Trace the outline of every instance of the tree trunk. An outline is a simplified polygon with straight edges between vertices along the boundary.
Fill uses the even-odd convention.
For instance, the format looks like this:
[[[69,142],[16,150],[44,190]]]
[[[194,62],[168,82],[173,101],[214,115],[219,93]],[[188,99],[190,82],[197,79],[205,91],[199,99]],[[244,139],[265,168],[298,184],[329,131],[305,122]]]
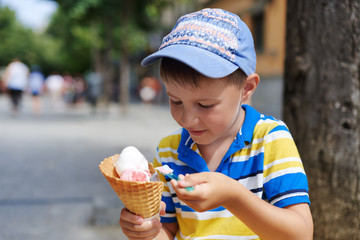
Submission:
[[[130,93],[129,95],[130,76],[131,68],[128,60],[128,56],[127,56],[124,51],[121,59],[119,68],[120,68],[119,84],[120,86],[120,102],[121,110],[123,115],[126,115],[128,111],[129,97]]]
[[[130,60],[130,53],[129,48],[130,50],[129,42],[133,40],[128,35],[124,35],[122,39],[121,46],[120,45],[121,53],[121,59],[119,68],[120,70],[119,78],[120,94],[120,105],[123,115],[127,115],[129,101],[130,97],[130,88],[129,90],[131,72],[131,68],[129,58]],[[121,17],[122,21],[123,28],[125,29],[125,32],[131,32],[131,14],[135,8],[135,2],[129,2],[123,10]]]
[[[93,38],[95,43],[93,47],[91,52],[92,60],[92,66],[96,72],[101,74],[103,82],[103,94],[102,98],[104,105],[103,107],[108,111],[113,95],[113,91],[114,83],[113,85],[114,73],[114,69],[112,59],[111,52],[113,48],[113,39],[112,35],[113,29],[113,24],[111,19],[107,18],[103,21],[106,21],[105,28],[106,35],[104,38],[104,46],[98,43],[100,40],[99,31],[94,30],[93,34]],[[98,25],[94,25],[93,28],[99,30],[97,29],[101,27]]]
[[[308,175],[310,191],[311,205],[315,226],[315,239],[328,240],[360,239],[360,0],[306,0],[302,1],[290,0],[287,6],[287,25],[284,100],[284,119],[293,134]]]

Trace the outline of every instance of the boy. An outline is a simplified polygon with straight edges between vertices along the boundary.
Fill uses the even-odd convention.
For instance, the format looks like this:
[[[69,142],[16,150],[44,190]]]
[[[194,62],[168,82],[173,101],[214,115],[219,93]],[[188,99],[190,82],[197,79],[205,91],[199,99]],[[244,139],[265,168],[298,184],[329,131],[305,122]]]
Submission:
[[[307,179],[293,139],[284,123],[271,117],[258,113],[254,108],[242,104],[251,97],[259,82],[259,76],[255,73],[256,59],[252,36],[246,25],[236,15],[220,9],[206,9],[180,17],[170,34],[164,38],[159,50],[143,60],[142,65],[146,66],[162,58],[160,70],[169,98],[171,113],[182,129],[163,139],[158,146],[158,155],[154,161],[154,166],[167,165],[173,169],[175,174],[181,174],[182,181],[177,182],[163,177],[165,186],[162,200],[166,203],[166,213],[162,210],[161,224],[158,220],[145,221],[124,208],[121,213],[120,224],[124,233],[130,239],[227,239],[299,239],[303,240],[312,239],[313,226],[309,203]],[[186,191],[186,186],[194,186],[194,191]]]

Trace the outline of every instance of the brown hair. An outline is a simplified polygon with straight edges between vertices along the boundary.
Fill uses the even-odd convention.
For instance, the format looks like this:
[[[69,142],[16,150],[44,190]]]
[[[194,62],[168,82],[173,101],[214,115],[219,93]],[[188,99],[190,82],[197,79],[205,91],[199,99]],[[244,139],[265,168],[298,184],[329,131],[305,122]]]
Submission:
[[[164,82],[169,82],[174,81],[178,84],[182,86],[189,84],[197,88],[203,81],[211,79],[204,76],[192,68],[185,64],[181,62],[174,59],[168,58],[162,58],[160,68],[160,74]],[[223,78],[226,84],[232,84],[240,88],[247,76],[240,68],[235,71],[229,75]]]

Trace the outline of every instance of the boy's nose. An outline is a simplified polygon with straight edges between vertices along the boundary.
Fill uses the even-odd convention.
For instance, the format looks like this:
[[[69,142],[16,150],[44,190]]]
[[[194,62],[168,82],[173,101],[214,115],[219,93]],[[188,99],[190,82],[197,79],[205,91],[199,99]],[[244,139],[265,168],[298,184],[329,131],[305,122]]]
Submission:
[[[184,111],[182,115],[181,122],[184,128],[191,127],[197,124],[199,120],[197,116],[194,112],[190,111]]]

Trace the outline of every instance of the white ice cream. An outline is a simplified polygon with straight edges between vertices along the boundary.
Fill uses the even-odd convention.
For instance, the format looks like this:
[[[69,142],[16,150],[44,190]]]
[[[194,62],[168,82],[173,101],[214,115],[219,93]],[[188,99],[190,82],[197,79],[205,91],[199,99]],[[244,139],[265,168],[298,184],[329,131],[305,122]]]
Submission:
[[[120,154],[118,159],[114,164],[117,172],[120,177],[124,171],[133,170],[140,171],[147,170],[148,172],[148,162],[144,156],[137,148],[132,146],[127,146],[129,147],[124,148]]]

